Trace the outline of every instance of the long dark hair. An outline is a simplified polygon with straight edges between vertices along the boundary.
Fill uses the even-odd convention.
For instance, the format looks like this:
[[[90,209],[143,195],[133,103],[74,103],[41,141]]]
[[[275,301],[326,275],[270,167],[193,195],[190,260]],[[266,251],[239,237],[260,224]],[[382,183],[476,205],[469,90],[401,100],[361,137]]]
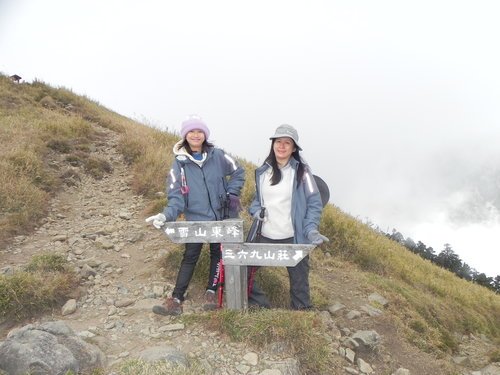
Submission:
[[[184,147],[187,152],[192,156],[193,154],[193,152],[187,140],[185,138],[180,146],[180,148]],[[209,148],[213,148],[214,146],[214,145],[206,140],[202,143],[202,153],[204,153],[208,152]]]
[[[282,177],[274,151],[273,144],[274,146],[275,139],[273,139],[271,145],[270,152],[266,159],[264,163],[271,165],[272,169],[271,186],[278,184],[281,180]],[[300,156],[299,149],[294,141],[295,150],[290,157],[296,158],[294,159],[298,161],[297,176],[297,187],[298,187],[303,177],[305,169],[305,164]]]

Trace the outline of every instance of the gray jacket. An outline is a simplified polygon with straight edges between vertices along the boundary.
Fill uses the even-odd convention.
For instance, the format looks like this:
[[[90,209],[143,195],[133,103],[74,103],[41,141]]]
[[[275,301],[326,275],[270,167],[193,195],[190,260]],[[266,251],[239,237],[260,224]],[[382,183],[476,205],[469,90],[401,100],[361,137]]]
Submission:
[[[318,228],[323,207],[320,194],[314,178],[310,168],[306,165],[305,171],[302,181],[297,185],[297,181],[294,182],[294,188],[292,194],[292,209],[291,216],[294,229],[294,242],[298,244],[306,244],[311,242],[307,238],[308,233],[312,230],[317,230]],[[267,169],[272,167],[268,164],[265,164],[255,170],[256,192],[248,211],[252,217],[255,213],[260,211],[262,199],[260,193],[262,184],[263,174]],[[298,161],[292,157],[289,164],[297,171],[298,165]],[[295,180],[297,177],[297,172],[295,174]]]
[[[211,146],[201,166],[184,153],[179,152],[178,145],[174,146],[174,151],[177,155],[174,160],[167,181],[167,193],[168,201],[163,213],[168,221],[175,221],[180,214],[184,213],[185,219],[189,221],[214,221],[223,219],[223,207],[228,193],[239,196],[244,183],[244,169],[230,156],[220,149]],[[230,212],[230,217],[237,217],[238,212]]]

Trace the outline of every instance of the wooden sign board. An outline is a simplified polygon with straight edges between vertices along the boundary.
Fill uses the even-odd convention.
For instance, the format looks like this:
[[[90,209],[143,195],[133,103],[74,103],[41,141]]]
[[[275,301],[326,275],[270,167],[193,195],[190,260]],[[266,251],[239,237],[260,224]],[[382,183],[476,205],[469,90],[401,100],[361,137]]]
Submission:
[[[163,228],[163,230],[173,243],[214,243],[237,242],[243,242],[243,220],[225,220],[223,221],[188,221],[166,222]]]
[[[220,221],[189,221],[167,222],[162,229],[172,242],[177,243],[221,243],[223,260],[225,271],[225,287],[226,304],[229,309],[241,310],[247,308],[247,266],[294,266],[312,251],[315,246],[306,244],[280,244],[258,243],[244,243],[243,228],[243,220],[235,219]]]
[[[226,243],[222,244],[223,256],[224,265],[255,266],[295,266],[314,249],[315,245],[301,244],[280,244],[258,243],[244,243],[240,244],[234,243]]]

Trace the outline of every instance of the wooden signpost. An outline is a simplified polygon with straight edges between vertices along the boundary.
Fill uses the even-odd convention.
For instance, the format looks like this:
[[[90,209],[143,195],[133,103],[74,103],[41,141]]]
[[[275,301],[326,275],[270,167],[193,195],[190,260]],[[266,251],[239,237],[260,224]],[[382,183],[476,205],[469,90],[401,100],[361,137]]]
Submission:
[[[243,233],[243,220],[237,219],[230,219],[222,221],[191,221],[167,222],[163,228],[166,235],[175,243],[222,243],[222,258],[224,266],[224,288],[227,308],[235,310],[247,309],[247,266],[294,266],[312,251],[315,246],[307,244],[277,244],[255,243],[245,243]]]

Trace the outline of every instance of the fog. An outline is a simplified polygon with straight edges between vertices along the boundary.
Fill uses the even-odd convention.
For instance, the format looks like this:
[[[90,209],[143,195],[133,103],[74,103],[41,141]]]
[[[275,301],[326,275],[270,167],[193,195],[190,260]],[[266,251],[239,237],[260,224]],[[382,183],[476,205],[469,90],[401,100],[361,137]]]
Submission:
[[[39,79],[55,87],[63,86],[88,97],[117,112],[162,129],[176,132],[186,115],[196,113],[203,117],[211,130],[213,143],[229,152],[260,165],[270,148],[269,138],[279,124],[287,123],[297,127],[305,160],[330,186],[332,203],[353,216],[389,232],[394,229],[441,252],[447,242],[466,264],[490,276],[500,275],[500,146],[500,70],[500,50],[496,48],[500,25],[497,21],[500,7],[496,1],[421,1],[413,3],[393,1],[257,1],[246,3],[227,1],[141,1],[25,1],[4,0],[0,1],[0,72],[19,75],[27,82]]]

